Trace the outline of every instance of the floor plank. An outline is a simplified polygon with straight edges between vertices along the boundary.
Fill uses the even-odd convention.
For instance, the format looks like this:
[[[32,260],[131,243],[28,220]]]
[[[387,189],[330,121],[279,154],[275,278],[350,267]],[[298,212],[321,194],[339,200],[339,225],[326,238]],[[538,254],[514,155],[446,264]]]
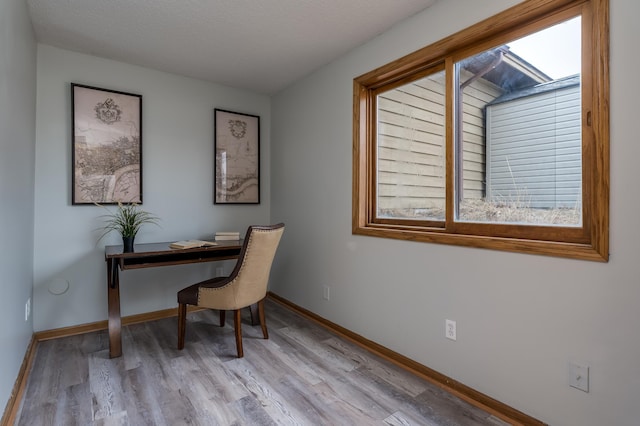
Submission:
[[[199,311],[188,314],[185,350],[177,351],[177,319],[171,318],[123,327],[123,357],[108,359],[108,337],[105,331],[39,342],[16,424],[21,426],[48,425],[226,425],[420,425],[441,426],[505,425],[502,421],[446,392],[442,389],[376,356],[272,301],[265,303],[270,339],[263,339],[260,326],[250,326],[248,312],[243,315],[244,358],[237,359],[232,323],[219,328],[217,311]]]

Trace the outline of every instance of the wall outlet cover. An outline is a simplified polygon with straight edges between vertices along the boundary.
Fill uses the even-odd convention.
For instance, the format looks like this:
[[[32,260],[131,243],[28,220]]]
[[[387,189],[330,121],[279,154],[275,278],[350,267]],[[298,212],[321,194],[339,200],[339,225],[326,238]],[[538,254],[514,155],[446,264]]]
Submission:
[[[451,340],[456,340],[457,338],[456,321],[451,320],[447,319],[446,321],[445,319],[445,337]]]

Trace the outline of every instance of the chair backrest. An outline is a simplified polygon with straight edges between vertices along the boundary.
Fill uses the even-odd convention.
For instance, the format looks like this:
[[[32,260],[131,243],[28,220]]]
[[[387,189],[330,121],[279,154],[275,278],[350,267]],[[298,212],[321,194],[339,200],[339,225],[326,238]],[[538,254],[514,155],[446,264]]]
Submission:
[[[267,226],[250,226],[247,231],[241,252],[237,263],[229,278],[229,283],[223,287],[228,291],[225,298],[225,310],[240,309],[262,300],[266,295],[268,281],[273,260],[282,235],[284,231],[284,223]],[[203,292],[209,290],[201,288],[199,298],[206,307],[206,296]],[[217,305],[222,301],[218,300],[214,303]],[[211,297],[217,297],[213,293]]]

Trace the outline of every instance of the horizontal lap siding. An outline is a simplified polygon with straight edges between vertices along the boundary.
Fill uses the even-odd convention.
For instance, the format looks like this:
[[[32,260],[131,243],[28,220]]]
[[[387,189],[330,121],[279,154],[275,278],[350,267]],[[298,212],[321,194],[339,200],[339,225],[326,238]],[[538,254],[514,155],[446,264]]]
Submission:
[[[487,198],[496,201],[521,201],[525,198],[530,207],[539,208],[576,207],[580,205],[581,189],[581,149],[580,86],[575,86],[527,97],[521,98],[487,107],[488,149],[487,178]]]
[[[406,211],[435,208],[443,209],[445,201],[445,103],[444,82],[442,75],[434,75],[382,94],[378,98],[378,135],[377,170],[378,210]],[[464,115],[463,158],[465,196],[479,199],[484,195],[485,153],[483,107],[501,94],[498,89],[482,80],[478,80],[465,89],[465,96],[463,100]]]
[[[444,132],[444,89],[443,80],[439,74],[401,87],[378,96],[378,135],[377,170],[378,210],[393,211],[392,216],[413,215],[409,212],[423,209],[440,208],[444,206],[445,193],[444,184],[445,137]]]
[[[485,125],[484,110],[486,105],[502,94],[501,89],[486,80],[477,79],[463,89],[462,97],[463,107],[462,140],[463,138],[462,152],[463,199],[482,199],[485,195],[485,165],[486,161],[485,146]],[[471,73],[463,69],[460,76],[460,81],[464,82],[473,77]]]

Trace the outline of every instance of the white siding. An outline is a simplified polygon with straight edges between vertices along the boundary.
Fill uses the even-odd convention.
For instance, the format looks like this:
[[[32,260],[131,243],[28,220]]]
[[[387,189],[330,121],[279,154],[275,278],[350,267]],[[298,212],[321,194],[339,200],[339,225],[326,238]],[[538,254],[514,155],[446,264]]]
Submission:
[[[574,86],[517,99],[487,107],[487,198],[493,201],[525,202],[531,207],[538,208],[575,207],[581,204],[581,151],[580,86]]]

